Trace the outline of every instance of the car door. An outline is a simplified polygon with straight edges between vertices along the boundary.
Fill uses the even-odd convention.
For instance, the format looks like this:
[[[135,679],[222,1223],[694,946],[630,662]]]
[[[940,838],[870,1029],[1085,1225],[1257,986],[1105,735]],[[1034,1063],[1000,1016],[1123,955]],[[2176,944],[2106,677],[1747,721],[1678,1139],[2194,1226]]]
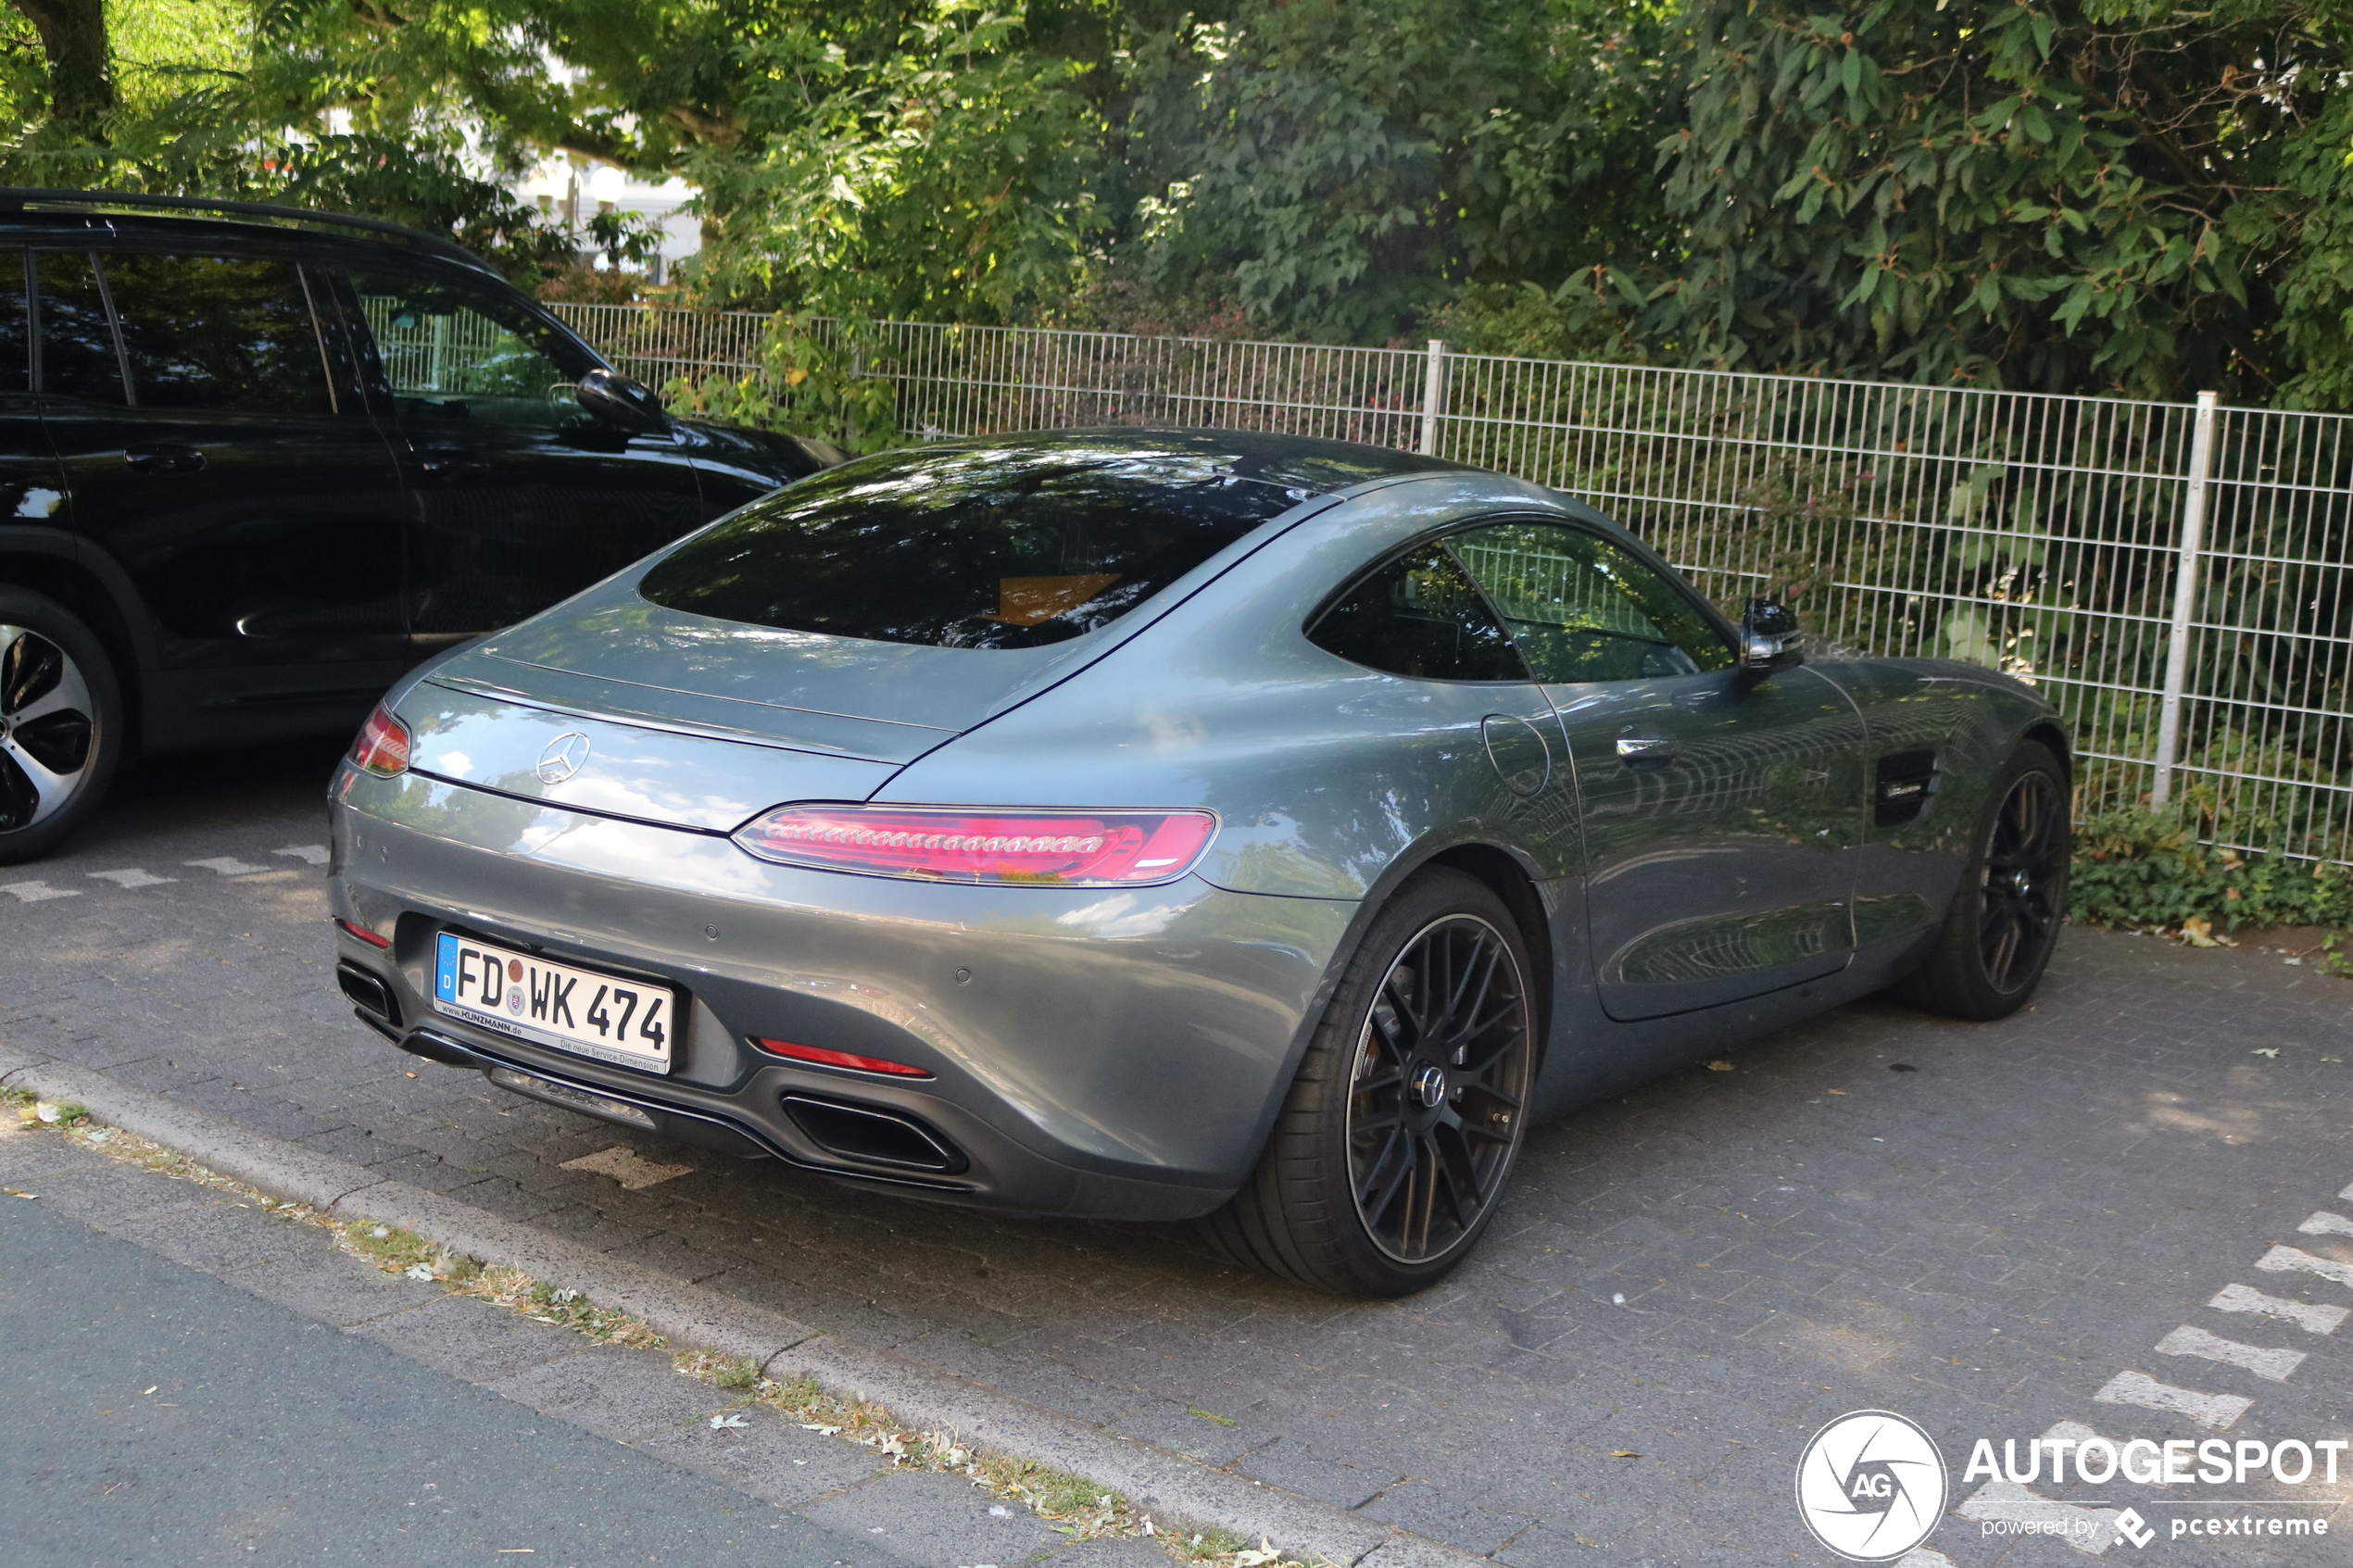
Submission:
[[[1456,537],[1455,550],[1486,592],[1552,699],[1574,771],[1583,840],[1589,949],[1602,1007],[1619,1020],[1646,1019],[1732,1002],[1831,974],[1845,966],[1853,950],[1851,847],[1859,841],[1863,797],[1860,719],[1835,684],[1802,666],[1758,681],[1738,671],[1724,629],[1668,570],[1594,531],[1546,520],[1502,520]]]
[[[42,428],[31,369],[31,319],[28,253],[18,247],[0,251],[0,532],[29,527],[53,529],[62,519],[63,485],[56,457]]]
[[[409,633],[416,650],[425,654],[513,623],[629,564],[705,521],[696,471],[682,444],[672,433],[633,434],[597,420],[580,408],[573,385],[596,362],[584,348],[494,281],[439,271],[393,272],[355,270],[348,278],[380,394],[387,402],[411,499],[408,550]]]
[[[120,247],[35,251],[41,420],[60,464],[68,503],[80,532],[122,565],[159,633],[162,667],[148,677],[146,739],[151,746],[226,743],[353,724],[410,661],[400,600],[400,484],[389,448],[330,358],[313,308],[318,282],[299,260],[281,255]]]

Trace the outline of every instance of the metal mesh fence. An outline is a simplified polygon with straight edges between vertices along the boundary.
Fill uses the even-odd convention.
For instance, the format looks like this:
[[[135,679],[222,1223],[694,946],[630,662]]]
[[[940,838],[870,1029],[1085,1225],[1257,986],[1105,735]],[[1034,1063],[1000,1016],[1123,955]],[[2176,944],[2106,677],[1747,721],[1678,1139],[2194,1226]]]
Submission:
[[[2353,691],[2352,447],[2345,417],[1809,379],[1374,349],[887,322],[860,339],[853,373],[890,383],[901,429],[922,436],[1101,424],[1202,425],[1292,433],[1418,449],[1565,489],[1591,501],[1653,544],[1730,609],[1763,583],[1781,585],[1816,634],[1872,653],[1954,657],[2011,672],[2045,689],[2074,724],[2085,809],[2194,794],[2223,843],[2353,860]],[[628,307],[559,307],[619,367],[651,383],[761,374],[768,318]],[[800,329],[820,343],[841,341],[821,321]]]

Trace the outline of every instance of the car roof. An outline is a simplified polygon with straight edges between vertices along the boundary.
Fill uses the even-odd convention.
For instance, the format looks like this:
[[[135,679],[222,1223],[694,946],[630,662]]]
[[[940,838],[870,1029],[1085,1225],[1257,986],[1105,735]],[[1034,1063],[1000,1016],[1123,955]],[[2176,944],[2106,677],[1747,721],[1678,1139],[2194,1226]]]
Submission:
[[[919,450],[944,453],[988,452],[1000,455],[1011,466],[1049,465],[1069,460],[1174,459],[1227,467],[1236,479],[1252,480],[1301,493],[1300,499],[1374,481],[1427,473],[1476,473],[1483,470],[1437,458],[1374,445],[1269,433],[1192,427],[1106,426],[968,437],[937,443]]]
[[[72,238],[98,231],[120,236],[157,237],[175,243],[235,238],[298,238],[345,252],[427,257],[496,277],[497,270],[447,237],[379,220],[258,203],[94,191],[0,187],[0,232],[25,236]]]

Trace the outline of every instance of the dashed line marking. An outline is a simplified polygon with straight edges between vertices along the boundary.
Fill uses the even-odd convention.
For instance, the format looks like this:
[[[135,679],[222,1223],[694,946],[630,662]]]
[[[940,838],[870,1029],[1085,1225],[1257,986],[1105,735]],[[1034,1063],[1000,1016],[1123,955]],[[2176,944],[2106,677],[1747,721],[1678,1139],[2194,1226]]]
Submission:
[[[2070,1525],[2058,1533],[2058,1538],[2078,1552],[2102,1557],[2119,1539],[2115,1521],[2121,1515],[2118,1510],[2087,1508],[2044,1498],[2022,1484],[1996,1478],[1982,1486],[1954,1511],[1963,1517],[1982,1522]],[[2044,1433],[2036,1443],[2057,1441],[2077,1446],[2099,1436],[2093,1428],[2072,1421],[2059,1421]],[[1896,1566],[1904,1568],[1908,1557]]]
[[[2255,1266],[2262,1272],[2308,1273],[2347,1286],[2353,1286],[2353,1266],[2311,1255],[2295,1248],[2275,1245]]]
[[[55,889],[44,881],[32,880],[4,884],[0,884],[0,891],[12,895],[19,901],[26,904],[81,896],[80,890]]]
[[[2236,1283],[2226,1286],[2206,1305],[2211,1310],[2227,1312],[2248,1313],[2280,1319],[2317,1335],[2332,1335],[2353,1311],[2342,1306],[2310,1304],[2275,1297]]]
[[[561,1163],[560,1168],[592,1173],[612,1177],[626,1190],[637,1190],[694,1173],[693,1166],[668,1165],[647,1161],[630,1146],[619,1145]]]
[[[2181,1325],[2160,1339],[2154,1348],[2156,1353],[2200,1358],[2238,1367],[2271,1381],[2284,1381],[2306,1358],[2308,1352],[2259,1347],[2222,1338],[2193,1325]]]
[[[319,866],[328,864],[331,856],[325,847],[314,845],[292,845],[271,851],[275,855],[298,859],[310,865]]]
[[[2327,1211],[2317,1211],[2296,1227],[2300,1233],[2310,1235],[2334,1235],[2353,1236],[2353,1221]]]
[[[182,863],[195,868],[208,870],[220,876],[231,877],[258,873],[271,868],[246,863],[230,855],[213,858],[187,860]]]
[[[91,878],[109,882],[121,888],[132,889],[175,883],[179,879],[155,876],[139,868],[125,868],[87,873]]]
[[[2238,1396],[2208,1394],[2167,1385],[2133,1369],[2118,1374],[2092,1396],[2095,1402],[2126,1405],[2180,1414],[2216,1430],[2229,1429],[2253,1404],[2253,1399]]]

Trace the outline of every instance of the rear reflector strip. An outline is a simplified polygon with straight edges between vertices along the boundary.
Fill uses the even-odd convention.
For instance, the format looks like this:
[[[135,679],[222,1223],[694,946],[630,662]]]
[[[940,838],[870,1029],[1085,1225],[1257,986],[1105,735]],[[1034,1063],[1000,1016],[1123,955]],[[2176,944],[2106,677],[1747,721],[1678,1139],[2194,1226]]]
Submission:
[[[781,1058],[856,1071],[914,1078],[929,1078],[935,1075],[925,1069],[902,1063],[782,1041],[755,1037],[752,1043],[762,1051]]]
[[[388,949],[391,945],[391,940],[376,933],[337,917],[333,922],[346,933],[380,949]]]

